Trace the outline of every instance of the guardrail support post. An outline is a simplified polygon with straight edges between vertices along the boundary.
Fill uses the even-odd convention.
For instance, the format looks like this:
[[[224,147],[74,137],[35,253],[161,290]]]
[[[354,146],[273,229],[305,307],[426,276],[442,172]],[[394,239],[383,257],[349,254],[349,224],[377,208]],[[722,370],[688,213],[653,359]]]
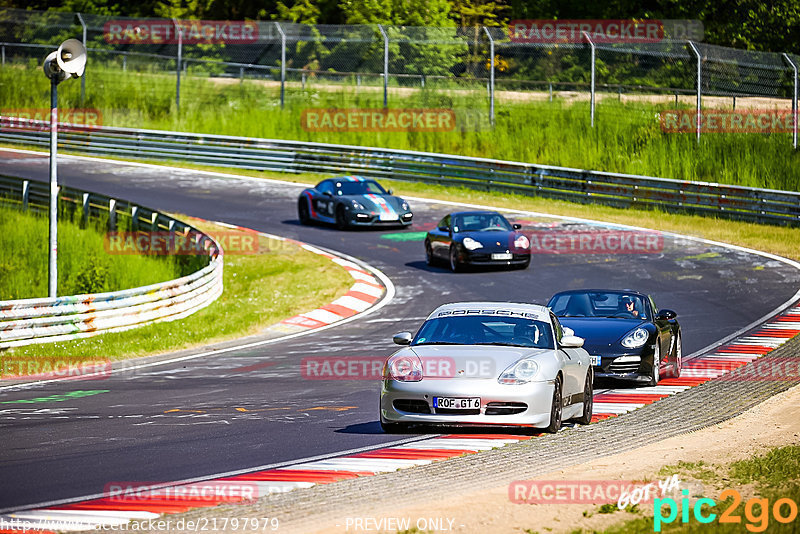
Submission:
[[[139,206],[132,206],[131,213],[131,231],[135,232],[138,231]]]
[[[388,76],[389,54],[389,43],[388,36],[381,24],[378,24],[378,27],[383,37],[384,45],[384,70],[383,74],[384,96],[384,100],[383,104],[384,108],[388,108]]]
[[[23,211],[27,211],[28,207],[29,193],[30,187],[30,183],[28,180],[24,180],[22,186],[22,207]]]
[[[127,70],[127,54],[126,54],[122,56],[123,62],[123,72],[126,72]]]
[[[76,12],[76,17],[81,25],[82,27],[82,42],[85,47],[87,46],[87,27],[81,14]],[[85,70],[81,78],[81,98],[80,96],[81,105],[83,105],[85,101],[85,91],[86,75]]]
[[[591,57],[591,66],[590,107],[590,119],[591,127],[594,128],[595,116],[595,68],[596,50],[595,45],[589,36],[588,32],[583,32],[584,37],[590,45]]]
[[[785,53],[783,53],[783,58],[791,67],[793,71],[793,85],[792,108],[793,125],[792,128],[792,138],[793,148],[797,150],[798,132],[798,68],[795,62]]]
[[[172,18],[175,27],[178,41],[176,64],[176,107],[178,111],[180,107],[180,86],[182,55],[182,29],[177,20],[178,19]]]
[[[701,132],[701,104],[702,82],[702,59],[700,54],[694,43],[690,39],[687,43],[696,57],[697,61],[697,87],[696,120],[697,121],[696,128],[696,135],[697,141],[699,144]]]
[[[157,231],[158,229],[158,212],[153,212],[151,218],[151,231]]]
[[[5,67],[5,55],[6,57],[5,50],[5,45],[3,45],[2,48],[2,66]]]
[[[284,109],[285,90],[286,68],[286,36],[283,30],[278,22],[276,20],[275,24],[277,29],[281,36],[281,77],[280,100],[281,109]]]
[[[487,27],[484,26],[483,28],[489,40],[490,48],[490,77],[489,92],[490,114],[490,121],[493,126],[495,122],[494,90],[495,80],[495,64],[494,41]]]

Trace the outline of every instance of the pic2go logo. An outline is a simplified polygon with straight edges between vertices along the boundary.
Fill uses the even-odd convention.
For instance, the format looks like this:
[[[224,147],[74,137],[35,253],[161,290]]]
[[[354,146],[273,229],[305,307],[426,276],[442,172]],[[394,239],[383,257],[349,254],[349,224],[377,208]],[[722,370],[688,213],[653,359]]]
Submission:
[[[741,503],[742,498],[739,492],[733,489],[726,489],[720,493],[719,501],[733,500],[719,517],[708,509],[718,505],[713,499],[707,498],[698,499],[692,507],[688,498],[689,490],[682,490],[684,496],[680,501],[680,506],[673,498],[654,499],[654,532],[661,532],[663,524],[672,524],[677,518],[680,511],[682,524],[690,523],[690,509],[696,521],[703,524],[711,523],[716,520],[720,523],[742,524],[742,517],[735,512]],[[769,527],[770,512],[776,521],[783,524],[788,524],[798,518],[798,504],[791,499],[783,498],[776,500],[771,508],[769,499],[763,498],[751,498],[745,503],[744,512],[746,521],[745,526],[749,532],[763,532]],[[664,516],[665,507],[670,511]]]

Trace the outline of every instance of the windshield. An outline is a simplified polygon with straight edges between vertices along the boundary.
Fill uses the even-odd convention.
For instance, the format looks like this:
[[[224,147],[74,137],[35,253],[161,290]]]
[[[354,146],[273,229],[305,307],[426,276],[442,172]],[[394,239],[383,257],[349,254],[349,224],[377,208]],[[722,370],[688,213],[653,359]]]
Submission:
[[[462,214],[454,216],[453,228],[454,232],[492,231],[510,231],[514,229],[503,216],[497,213],[474,213],[470,214]]]
[[[457,345],[500,345],[549,349],[553,349],[554,345],[551,327],[548,323],[519,317],[473,316],[466,316],[437,318],[426,321],[417,333],[411,345],[432,345],[436,344]]]
[[[639,295],[620,292],[602,292],[593,291],[589,292],[574,292],[558,294],[551,299],[547,306],[559,317],[607,317],[614,318],[648,320],[647,309],[643,299]]]
[[[386,191],[376,182],[372,180],[367,180],[363,181],[344,181],[335,183],[336,189],[336,195],[340,196],[343,195],[378,194],[386,194]]]

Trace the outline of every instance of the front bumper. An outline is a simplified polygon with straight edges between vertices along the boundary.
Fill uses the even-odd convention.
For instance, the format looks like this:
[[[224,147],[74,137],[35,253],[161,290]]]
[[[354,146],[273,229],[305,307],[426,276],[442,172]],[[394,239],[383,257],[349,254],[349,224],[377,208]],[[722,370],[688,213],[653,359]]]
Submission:
[[[366,212],[354,211],[351,210],[347,212],[348,220],[351,226],[409,226],[412,224],[413,214],[410,212],[399,214],[396,219],[386,220],[382,220],[379,215]]]
[[[381,420],[390,423],[444,424],[459,425],[495,425],[545,427],[549,424],[554,385],[553,381],[535,382],[519,385],[503,385],[492,379],[424,379],[419,382],[399,382],[391,380],[382,381],[380,404]],[[434,408],[433,397],[479,397],[482,405],[478,411],[467,411],[445,410]]]
[[[654,349],[648,346],[645,349],[638,352],[630,352],[610,354],[601,356],[601,366],[594,366],[594,373],[596,378],[609,378],[632,381],[649,381],[652,370]],[[638,356],[639,361],[632,361]]]
[[[468,265],[481,266],[490,266],[494,265],[498,266],[513,265],[526,265],[530,263],[531,259],[531,254],[525,254],[513,253],[511,259],[499,260],[492,259],[491,255],[494,253],[508,253],[508,251],[500,250],[494,252],[485,252],[477,251],[473,252],[469,251],[460,253],[461,262]]]

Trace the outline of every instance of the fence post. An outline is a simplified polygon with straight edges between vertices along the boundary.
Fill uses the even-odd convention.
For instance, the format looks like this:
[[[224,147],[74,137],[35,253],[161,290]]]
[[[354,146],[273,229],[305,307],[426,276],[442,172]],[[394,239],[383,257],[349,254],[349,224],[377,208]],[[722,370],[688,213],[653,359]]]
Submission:
[[[84,47],[88,47],[87,42],[87,27],[83,18],[80,13],[76,13],[76,17],[81,25],[82,27],[82,42]],[[86,74],[85,70],[84,73],[81,77],[81,96],[80,100],[82,106],[85,101],[85,92]]]
[[[126,54],[122,56],[123,62],[123,72],[126,72],[127,68],[127,54]]]
[[[175,27],[178,38],[177,58],[176,71],[176,107],[179,111],[180,105],[180,81],[181,73],[182,51],[182,29],[178,23],[177,19],[173,18],[173,23]]]
[[[278,22],[276,20],[275,24],[277,29],[280,34],[281,38],[281,78],[280,101],[281,109],[284,109],[285,89],[286,65],[286,36],[283,30]]]
[[[383,37],[384,43],[384,71],[383,75],[384,87],[384,108],[388,108],[388,65],[389,51],[388,47],[389,43],[388,36],[385,31],[382,25],[378,23],[378,27]]]
[[[793,71],[793,85],[792,108],[793,123],[792,138],[793,148],[797,150],[798,126],[798,68],[795,62],[785,53],[783,53],[783,58],[791,67]]]
[[[5,45],[2,45],[2,66],[5,67],[5,55],[6,57],[5,50]]]
[[[595,45],[589,36],[588,32],[582,32],[584,37],[590,45],[591,55],[591,84],[590,107],[591,127],[594,128],[595,116],[595,53],[596,55]]]
[[[701,104],[702,82],[702,58],[694,43],[691,40],[687,42],[692,51],[695,55],[697,60],[697,87],[696,120],[697,123],[696,128],[696,135],[697,141],[699,144],[701,132]]]
[[[116,205],[117,201],[112,197],[109,201],[109,210],[108,231],[112,231],[116,229]]]
[[[490,72],[490,85],[489,89],[490,111],[490,121],[493,126],[495,122],[495,107],[494,96],[495,74],[495,64],[494,41],[487,27],[484,26],[483,28],[489,40],[490,48],[490,61],[491,65]]]
[[[30,186],[30,182],[24,179],[22,187],[22,207],[23,211],[27,211],[28,207],[29,196]]]

